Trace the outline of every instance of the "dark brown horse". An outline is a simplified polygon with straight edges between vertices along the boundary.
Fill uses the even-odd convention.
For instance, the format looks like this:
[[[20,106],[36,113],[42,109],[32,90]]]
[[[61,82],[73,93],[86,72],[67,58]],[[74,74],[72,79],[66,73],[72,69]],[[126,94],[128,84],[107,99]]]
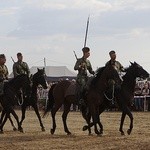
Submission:
[[[128,115],[130,119],[130,126],[126,133],[130,134],[132,132],[133,124],[133,116],[130,110],[129,105],[130,107],[134,97],[134,91],[136,80],[137,77],[144,78],[150,77],[149,76],[149,74],[139,65],[135,62],[133,63],[131,63],[131,65],[127,70],[126,74],[123,77],[123,82],[121,85],[121,89],[116,95],[116,100],[119,107],[122,112],[120,127],[119,131],[120,131],[122,135],[124,135],[123,126],[123,125],[126,115]],[[100,115],[108,106],[109,108],[109,103],[108,97],[107,99],[105,95],[104,97],[104,93],[101,93],[101,98],[103,102],[99,104],[99,110],[98,115]],[[83,129],[84,130],[89,129],[89,133],[90,131],[89,127],[90,127],[96,124],[94,123],[90,123],[88,119],[88,126],[84,126]],[[100,132],[101,134],[103,131],[103,127],[101,123],[100,122],[100,118],[97,122],[99,125],[101,129]],[[89,97],[87,97],[90,106],[92,102],[93,104],[93,99]],[[89,111],[93,111],[93,109]],[[90,117],[90,114],[89,115]]]
[[[56,129],[56,124],[55,117],[56,113],[62,105],[63,103],[64,105],[64,111],[62,116],[64,128],[64,130],[67,134],[71,134],[71,133],[68,128],[67,125],[66,121],[68,113],[69,113],[71,104],[74,102],[75,102],[75,92],[69,95],[66,94],[68,89],[69,86],[70,88],[71,83],[72,82],[68,81],[64,80],[66,81],[62,81],[57,84],[52,86],[49,92],[49,96],[47,107],[44,114],[45,116],[48,111],[51,111],[52,119],[53,123],[51,131],[51,134],[55,134],[54,133]],[[117,71],[111,66],[106,66],[108,67],[104,67],[100,70],[103,70],[103,74],[100,78],[99,73],[96,78],[99,81],[93,80],[93,83],[96,84],[94,87],[98,85],[99,85],[97,91],[96,93],[94,89],[88,96],[91,96],[92,99],[95,99],[94,103],[98,103],[97,104],[99,107],[99,91],[101,92],[105,91],[106,88],[108,88],[108,82],[106,82],[110,79],[114,79],[115,80],[116,75],[118,80],[119,77]],[[98,108],[92,107],[91,108],[94,112],[97,108],[98,111]],[[86,115],[84,113],[83,115],[86,119]],[[75,90],[75,87],[74,88]]]

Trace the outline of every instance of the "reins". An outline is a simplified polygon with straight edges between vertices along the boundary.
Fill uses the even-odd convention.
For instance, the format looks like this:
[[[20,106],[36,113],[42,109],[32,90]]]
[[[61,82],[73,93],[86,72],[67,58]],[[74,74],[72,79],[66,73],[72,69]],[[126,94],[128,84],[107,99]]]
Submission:
[[[105,98],[110,101],[113,101],[114,97],[114,92],[115,90],[114,89],[115,87],[113,83],[113,87],[112,90],[113,88],[112,93],[112,98],[110,98],[107,96],[105,92],[104,93]]]

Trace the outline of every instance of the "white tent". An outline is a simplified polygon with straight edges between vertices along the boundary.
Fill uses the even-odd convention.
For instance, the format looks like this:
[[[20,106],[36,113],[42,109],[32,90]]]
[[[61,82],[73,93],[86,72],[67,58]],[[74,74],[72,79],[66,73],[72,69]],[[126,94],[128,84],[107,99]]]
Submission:
[[[45,69],[46,75],[49,77],[62,77],[66,76],[71,77],[75,77],[76,75],[76,73],[72,71],[71,71],[65,66],[46,66]],[[37,72],[37,68],[41,68],[40,69],[44,67],[36,66],[32,66],[30,70],[31,74],[33,74]]]
[[[49,78],[59,78],[63,77],[66,78],[70,78],[68,77],[74,78],[76,77],[76,73],[70,70],[65,66],[46,66],[45,68],[46,76]],[[42,66],[34,66],[30,68],[30,72],[31,74],[35,74],[37,72],[37,68],[38,68],[40,69],[44,67]],[[12,73],[8,76],[11,78],[13,77],[13,73]]]

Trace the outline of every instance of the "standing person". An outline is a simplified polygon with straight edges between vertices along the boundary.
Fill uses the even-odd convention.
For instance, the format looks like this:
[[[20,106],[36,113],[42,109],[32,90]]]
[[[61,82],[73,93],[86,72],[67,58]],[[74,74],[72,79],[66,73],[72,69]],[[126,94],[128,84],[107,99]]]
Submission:
[[[29,75],[30,73],[30,71],[27,63],[23,61],[23,55],[19,52],[18,54],[17,52],[17,57],[18,61],[14,63],[13,68],[13,72],[15,78],[16,76],[21,74],[25,74]]]
[[[7,81],[8,81],[8,70],[6,64],[5,66],[6,60],[6,58],[4,54],[0,54],[0,95],[3,95],[4,91],[3,92],[4,82]]]
[[[89,70],[89,73],[94,75],[94,72],[91,65],[90,61],[87,59],[90,55],[90,48],[86,47],[85,46],[82,50],[83,54],[83,57],[79,59],[78,58],[74,67],[75,68],[73,69],[78,71],[76,82],[77,88],[76,87],[77,102],[80,108],[84,105],[85,105],[84,98],[84,92],[83,94],[85,86],[88,80],[87,70],[88,72]]]
[[[149,87],[149,83],[147,82],[146,81],[142,90],[142,94],[144,97],[144,103],[143,101],[144,105],[144,111],[148,111],[148,103],[149,97],[148,97],[150,92]]]

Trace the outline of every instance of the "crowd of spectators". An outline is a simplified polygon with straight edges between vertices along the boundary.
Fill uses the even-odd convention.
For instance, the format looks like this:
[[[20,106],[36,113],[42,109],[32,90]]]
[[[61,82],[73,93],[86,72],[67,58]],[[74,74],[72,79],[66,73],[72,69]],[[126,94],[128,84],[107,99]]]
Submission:
[[[137,111],[150,111],[150,82],[146,80],[147,81],[138,81],[136,82],[135,91],[134,102],[136,112]]]

